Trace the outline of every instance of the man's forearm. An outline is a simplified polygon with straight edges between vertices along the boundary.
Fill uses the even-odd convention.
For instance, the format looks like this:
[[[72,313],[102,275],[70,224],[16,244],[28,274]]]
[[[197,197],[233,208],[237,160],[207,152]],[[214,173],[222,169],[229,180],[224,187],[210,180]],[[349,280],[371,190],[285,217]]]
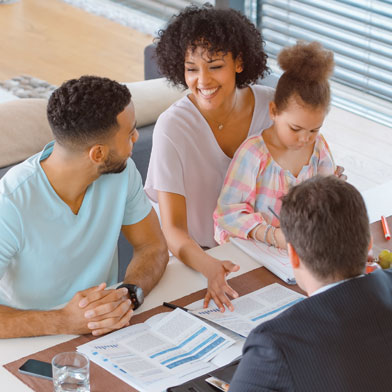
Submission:
[[[126,274],[124,279],[124,283],[130,283],[135,284],[142,288],[144,292],[144,295],[147,295],[159,281],[163,274],[167,265],[169,258],[166,244],[162,244],[159,246],[151,246],[147,245],[134,251],[134,255],[127,269]]]
[[[45,335],[52,335],[66,333],[64,324],[62,321],[62,314],[61,310],[42,311],[30,310],[20,310],[4,306],[0,306],[0,338],[8,338],[25,337]]]

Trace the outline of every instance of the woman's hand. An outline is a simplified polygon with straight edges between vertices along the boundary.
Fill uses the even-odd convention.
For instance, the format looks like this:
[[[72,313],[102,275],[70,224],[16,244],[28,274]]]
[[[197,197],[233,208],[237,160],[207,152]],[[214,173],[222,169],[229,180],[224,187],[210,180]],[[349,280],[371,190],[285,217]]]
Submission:
[[[162,226],[169,248],[173,255],[190,267],[204,275],[208,280],[208,284],[207,293],[204,302],[204,307],[207,307],[212,298],[216,304],[223,313],[226,305],[230,310],[235,310],[228,297],[236,298],[239,295],[227,284],[226,279],[227,275],[231,272],[235,272],[239,270],[239,266],[227,260],[223,261],[216,259],[204,252],[201,248],[189,235],[187,227],[187,219],[186,200],[184,196],[166,192],[158,191],[158,196]]]
[[[238,297],[238,293],[230,287],[226,281],[226,278],[229,273],[238,271],[240,267],[228,260],[222,261],[210,258],[212,259],[209,264],[208,269],[205,274],[208,280],[208,284],[207,293],[204,300],[204,307],[207,308],[211,298],[222,312],[226,311],[224,305],[231,311],[235,309],[228,297],[236,298]]]

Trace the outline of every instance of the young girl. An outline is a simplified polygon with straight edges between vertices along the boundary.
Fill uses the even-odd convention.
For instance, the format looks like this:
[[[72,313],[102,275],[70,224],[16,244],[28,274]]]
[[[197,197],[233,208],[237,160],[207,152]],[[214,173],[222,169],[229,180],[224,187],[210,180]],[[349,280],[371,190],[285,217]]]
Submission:
[[[228,241],[229,237],[251,238],[279,248],[286,248],[286,242],[279,225],[279,220],[271,211],[279,214],[281,206],[281,196],[286,194],[291,187],[317,174],[330,175],[335,174],[335,165],[327,143],[319,132],[329,108],[330,100],[330,89],[328,79],[332,72],[334,64],[332,52],[323,49],[320,43],[314,42],[307,44],[299,41],[296,45],[282,50],[278,57],[278,63],[284,71],[277,85],[274,101],[270,102],[269,110],[273,125],[263,131],[260,135],[248,138],[238,149],[229,167],[214,215],[215,239],[220,244]]]

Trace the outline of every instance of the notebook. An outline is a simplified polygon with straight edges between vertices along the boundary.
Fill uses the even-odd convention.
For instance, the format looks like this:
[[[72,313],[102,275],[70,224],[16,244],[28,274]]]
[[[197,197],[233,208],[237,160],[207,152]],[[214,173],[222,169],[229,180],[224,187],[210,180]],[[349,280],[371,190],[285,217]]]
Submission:
[[[296,284],[294,273],[289,260],[287,252],[284,250],[276,248],[254,240],[248,240],[237,238],[230,238],[231,242],[240,249],[285,282],[289,284]]]

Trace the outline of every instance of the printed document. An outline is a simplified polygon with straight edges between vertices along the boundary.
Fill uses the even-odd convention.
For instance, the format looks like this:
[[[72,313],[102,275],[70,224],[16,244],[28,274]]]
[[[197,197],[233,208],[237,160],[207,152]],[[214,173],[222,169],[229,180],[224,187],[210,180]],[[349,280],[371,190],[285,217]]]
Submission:
[[[172,312],[159,315],[156,322],[151,321],[154,317],[144,323],[134,325],[115,332],[78,347],[77,350],[85,354],[93,361],[120,378],[125,382],[141,391],[156,392],[164,391],[170,386],[180,384],[213,370],[220,366],[212,363],[210,360],[232,345],[235,341],[223,333],[203,321],[180,309],[176,309]]]
[[[259,263],[288,284],[294,284],[296,283],[293,271],[286,250],[278,249],[272,246],[268,246],[264,243],[253,240],[248,240],[237,238],[230,238],[230,241],[236,246]]]
[[[256,291],[233,300],[232,301],[235,310],[231,312],[227,310],[222,314],[219,309],[215,304],[207,308],[201,308],[203,301],[199,301],[189,306],[191,313],[228,329],[246,338],[252,329],[258,325],[273,318],[291,306],[301,301],[306,297],[277,283],[274,283]],[[196,305],[200,308],[195,309]]]

